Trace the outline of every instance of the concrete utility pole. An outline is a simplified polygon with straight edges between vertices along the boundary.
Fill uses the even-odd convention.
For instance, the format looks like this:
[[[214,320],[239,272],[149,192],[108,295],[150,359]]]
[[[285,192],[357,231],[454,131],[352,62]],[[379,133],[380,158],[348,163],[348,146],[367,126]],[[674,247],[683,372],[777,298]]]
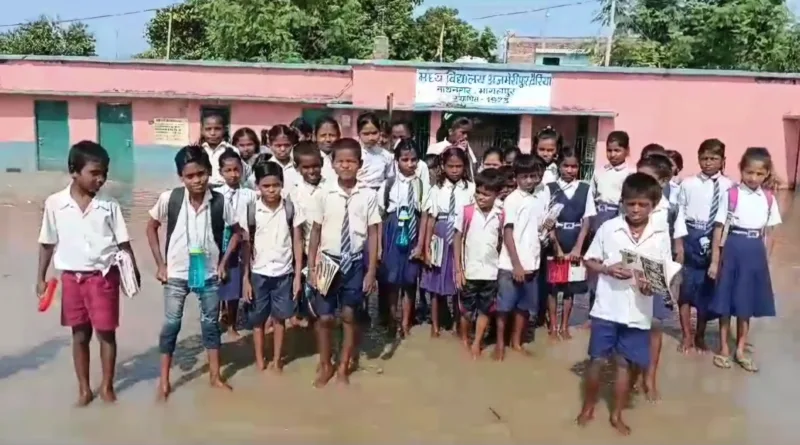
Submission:
[[[609,28],[610,26],[609,34],[607,38],[605,51],[604,64],[605,66],[609,66],[610,62],[612,46],[616,25],[615,19],[616,5],[616,0],[611,0],[610,9]]]

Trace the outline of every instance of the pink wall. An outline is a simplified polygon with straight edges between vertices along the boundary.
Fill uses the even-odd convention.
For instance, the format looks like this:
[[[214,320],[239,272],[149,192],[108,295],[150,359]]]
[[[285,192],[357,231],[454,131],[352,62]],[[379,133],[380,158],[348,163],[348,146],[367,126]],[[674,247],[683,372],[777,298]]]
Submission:
[[[2,142],[30,142],[35,140],[34,103],[30,97],[20,96],[0,96],[0,125]]]

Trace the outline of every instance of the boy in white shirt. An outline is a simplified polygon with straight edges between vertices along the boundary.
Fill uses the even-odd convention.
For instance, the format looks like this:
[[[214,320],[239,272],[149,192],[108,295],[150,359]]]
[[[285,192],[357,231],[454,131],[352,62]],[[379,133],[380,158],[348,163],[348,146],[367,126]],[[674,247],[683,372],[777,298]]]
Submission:
[[[363,305],[364,296],[374,290],[376,284],[378,229],[381,218],[379,213],[376,190],[359,186],[356,176],[362,163],[360,143],[348,137],[335,142],[332,149],[333,165],[339,180],[327,184],[317,198],[315,208],[312,212],[313,223],[309,246],[309,283],[316,289],[316,271],[318,255],[325,255],[339,264],[339,270],[326,295],[316,292],[314,308],[320,319],[315,323],[320,363],[314,386],[322,387],[333,377],[334,371],[332,360],[332,334],[336,309],[340,306],[344,328],[344,337],[337,379],[344,384],[349,383],[351,359],[355,350],[358,325],[355,321],[355,314]],[[363,257],[368,254],[368,265],[364,264]]]
[[[275,163],[262,163],[255,166],[256,183],[262,197],[255,203],[255,230],[253,234],[253,251],[252,274],[249,267],[244,269],[243,279],[244,299],[253,304],[250,316],[253,333],[256,366],[260,370],[265,369],[264,348],[265,324],[270,316],[274,321],[273,344],[273,357],[268,366],[279,374],[284,366],[281,360],[286,321],[292,317],[294,310],[293,300],[298,298],[301,288],[301,276],[303,249],[302,232],[294,229],[303,225],[305,221],[302,211],[297,212],[291,200],[282,198],[283,169]],[[245,252],[245,257],[250,258],[250,252]]]
[[[134,259],[125,222],[119,204],[115,199],[97,194],[106,181],[110,159],[106,150],[95,142],[83,141],[71,147],[68,156],[68,169],[73,180],[67,188],[49,196],[46,200],[39,238],[40,247],[36,290],[38,297],[42,297],[47,286],[46,273],[52,259],[55,269],[61,272],[62,299],[61,312],[61,324],[72,329],[74,367],[79,386],[78,406],[85,406],[94,399],[90,383],[90,343],[94,329],[100,342],[100,354],[103,374],[100,395],[105,402],[114,402],[116,398],[113,386],[116,362],[116,330],[119,325],[119,309],[120,271],[114,264],[115,253],[122,248]],[[139,274],[134,261],[134,269],[138,280]]]
[[[495,353],[495,360],[503,360],[505,345],[505,330],[509,313],[514,313],[511,337],[511,346],[513,350],[527,354],[526,350],[522,347],[522,334],[531,311],[536,311],[539,291],[538,272],[540,264],[541,245],[539,234],[543,227],[550,198],[549,189],[541,183],[545,167],[543,160],[536,155],[524,154],[517,157],[514,164],[515,175],[518,188],[507,197],[504,202],[505,217],[503,235],[504,243],[499,257],[497,319],[497,339]]]
[[[630,429],[622,420],[622,410],[626,406],[634,377],[631,368],[647,369],[650,362],[650,332],[653,310],[653,297],[649,284],[633,281],[633,273],[623,265],[623,249],[663,261],[667,266],[667,279],[670,283],[681,267],[672,261],[669,234],[667,228],[653,222],[649,216],[661,198],[662,188],[654,178],[644,173],[634,173],[624,180],[622,191],[622,204],[626,213],[604,223],[601,227],[584,257],[586,268],[598,274],[595,302],[590,312],[591,322],[591,333],[588,351],[591,361],[587,372],[583,407],[577,421],[582,427],[592,420],[600,389],[602,360],[616,357],[617,375],[615,387],[615,404],[610,416],[610,424],[623,435],[630,435]]]
[[[459,297],[461,321],[460,335],[465,347],[470,349],[473,359],[479,359],[481,352],[481,343],[488,326],[490,312],[497,297],[498,285],[497,281],[499,252],[501,245],[504,215],[503,210],[495,205],[495,201],[503,186],[503,178],[497,169],[488,169],[478,173],[475,178],[475,203],[458,209],[455,218],[456,233],[454,239],[454,245],[456,284],[461,293]],[[472,322],[476,322],[475,335],[470,348],[469,336]]]
[[[160,400],[166,400],[171,392],[170,371],[187,295],[192,291],[199,297],[201,313],[200,320],[203,344],[208,354],[211,387],[231,390],[220,376],[220,338],[218,285],[227,278],[227,263],[243,237],[249,236],[240,225],[232,207],[225,202],[223,195],[209,189],[209,178],[212,168],[209,158],[203,148],[198,146],[186,146],[177,152],[175,159],[176,168],[184,186],[162,193],[149,213],[151,218],[147,226],[147,237],[151,252],[158,268],[156,278],[164,285],[165,319],[160,335],[161,371],[158,396]],[[162,257],[158,231],[163,222],[167,223],[165,253]],[[232,233],[226,252],[222,248],[225,226],[231,227]]]

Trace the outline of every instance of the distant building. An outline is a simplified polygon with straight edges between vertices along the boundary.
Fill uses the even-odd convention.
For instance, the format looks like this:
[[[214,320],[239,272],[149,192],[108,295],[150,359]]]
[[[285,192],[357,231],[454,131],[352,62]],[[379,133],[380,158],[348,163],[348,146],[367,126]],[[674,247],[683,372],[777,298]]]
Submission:
[[[530,37],[512,35],[508,37],[506,53],[506,63],[533,63],[537,65],[574,66],[590,66],[596,64],[592,57],[592,49],[599,44],[599,39],[592,37]]]

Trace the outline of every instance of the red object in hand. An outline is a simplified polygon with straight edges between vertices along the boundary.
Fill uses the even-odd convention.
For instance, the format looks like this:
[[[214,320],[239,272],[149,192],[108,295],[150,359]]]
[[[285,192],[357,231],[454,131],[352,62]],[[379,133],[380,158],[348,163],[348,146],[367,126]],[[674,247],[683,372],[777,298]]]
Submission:
[[[38,311],[43,312],[47,311],[53,302],[58,283],[57,278],[53,278],[48,281],[44,294],[39,297]]]
[[[570,263],[567,259],[547,258],[547,282],[551,284],[564,284],[569,282]]]

